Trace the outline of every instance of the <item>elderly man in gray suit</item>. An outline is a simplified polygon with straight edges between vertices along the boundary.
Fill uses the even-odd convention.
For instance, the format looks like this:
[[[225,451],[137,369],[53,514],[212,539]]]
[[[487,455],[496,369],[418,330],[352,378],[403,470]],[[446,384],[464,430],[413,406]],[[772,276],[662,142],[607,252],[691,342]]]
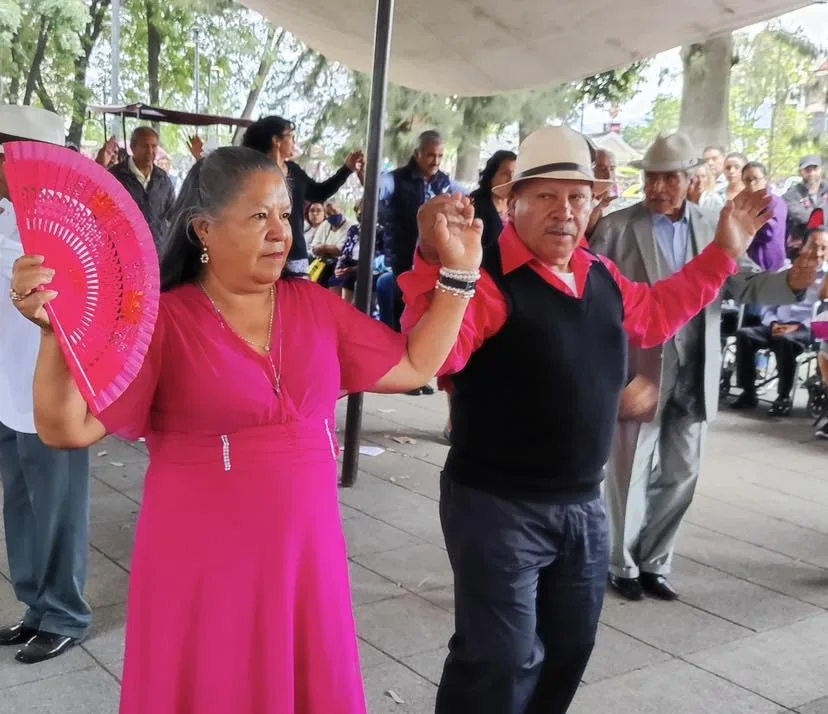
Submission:
[[[670,601],[679,596],[668,580],[678,527],[692,500],[698,476],[706,427],[717,411],[720,368],[720,304],[717,300],[693,319],[666,345],[651,349],[629,348],[629,398],[649,389],[653,396],[651,408],[633,418],[619,421],[607,470],[605,494],[610,521],[611,546],[610,585],[629,600],[640,600],[645,593]],[[679,133],[657,139],[642,160],[631,165],[644,171],[644,202],[603,217],[588,240],[592,251],[610,258],[628,279],[652,284],[677,272],[713,240],[717,223],[686,199],[693,170],[701,163],[687,137]],[[793,304],[816,277],[816,258],[807,251],[791,270],[783,273],[761,273],[749,260],[725,283],[725,293],[742,303]]]

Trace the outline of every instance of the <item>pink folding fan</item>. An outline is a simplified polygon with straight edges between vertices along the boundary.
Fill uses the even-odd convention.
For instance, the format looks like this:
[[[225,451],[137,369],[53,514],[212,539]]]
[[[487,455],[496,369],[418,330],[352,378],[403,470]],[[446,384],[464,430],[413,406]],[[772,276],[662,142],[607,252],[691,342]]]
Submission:
[[[157,318],[159,295],[159,271],[158,258],[149,228],[133,199],[107,170],[76,152],[44,143],[18,142],[5,144],[5,172],[25,254],[45,256],[45,266],[57,271],[50,288],[60,293],[46,308],[74,379],[94,414],[100,413],[125,391],[143,364]]]

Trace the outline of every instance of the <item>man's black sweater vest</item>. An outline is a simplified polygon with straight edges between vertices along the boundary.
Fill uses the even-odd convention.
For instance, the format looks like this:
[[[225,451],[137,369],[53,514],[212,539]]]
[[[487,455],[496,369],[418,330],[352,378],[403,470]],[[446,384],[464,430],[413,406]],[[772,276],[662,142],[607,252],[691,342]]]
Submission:
[[[582,299],[576,299],[556,289],[526,265],[504,276],[497,241],[484,251],[483,267],[504,295],[509,313],[504,327],[477,350],[461,372],[452,377],[452,444],[445,471],[457,483],[504,497],[552,503],[584,502],[598,496],[603,467],[608,457],[622,390],[626,382],[627,340],[623,327],[623,304],[620,290],[608,269],[598,260],[591,265]]]

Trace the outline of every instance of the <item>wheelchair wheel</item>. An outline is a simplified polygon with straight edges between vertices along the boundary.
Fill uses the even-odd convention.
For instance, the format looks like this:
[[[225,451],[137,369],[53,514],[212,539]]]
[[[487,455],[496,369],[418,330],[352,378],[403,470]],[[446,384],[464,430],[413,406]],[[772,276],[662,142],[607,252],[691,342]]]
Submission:
[[[808,385],[808,391],[809,395],[806,407],[808,413],[812,418],[816,419],[828,412],[828,389],[821,383]]]

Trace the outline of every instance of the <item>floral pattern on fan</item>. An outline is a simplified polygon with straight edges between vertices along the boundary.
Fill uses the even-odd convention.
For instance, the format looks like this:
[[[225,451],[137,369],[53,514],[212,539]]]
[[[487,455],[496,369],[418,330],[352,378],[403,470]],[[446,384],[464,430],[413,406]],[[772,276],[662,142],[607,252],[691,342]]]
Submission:
[[[98,414],[122,394],[139,372],[154,331],[159,299],[159,273],[158,258],[148,226],[136,204],[116,179],[99,165],[69,149],[32,142],[16,142],[5,145],[5,170],[25,253],[44,255],[45,265],[57,271],[50,287],[60,294],[46,307],[72,374],[93,412]]]

